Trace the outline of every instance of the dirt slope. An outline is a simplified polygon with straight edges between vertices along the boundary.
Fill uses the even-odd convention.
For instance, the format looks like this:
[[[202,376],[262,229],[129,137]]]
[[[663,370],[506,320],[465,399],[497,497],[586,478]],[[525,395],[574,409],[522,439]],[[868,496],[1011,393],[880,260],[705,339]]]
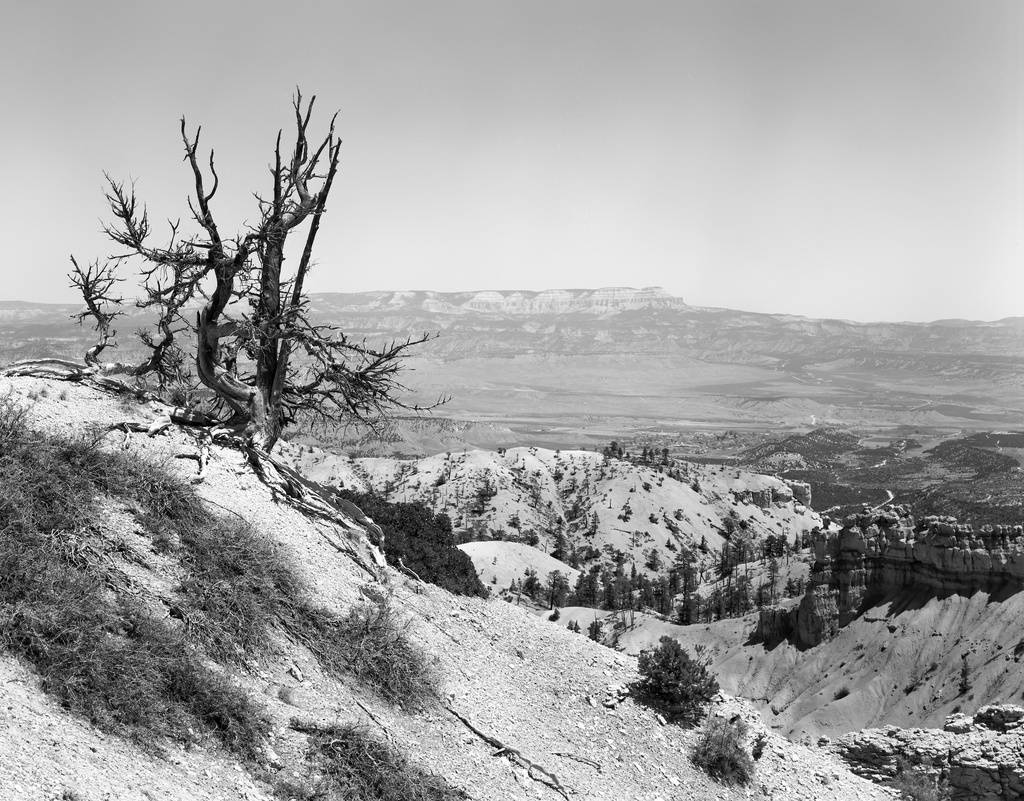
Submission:
[[[602,704],[608,686],[628,684],[636,678],[636,661],[503,602],[454,597],[438,588],[420,585],[391,571],[387,588],[410,623],[411,636],[434,658],[444,677],[443,701],[490,734],[554,772],[575,799],[723,799],[862,799],[886,797],[884,792],[849,773],[829,755],[770,735],[752,789],[724,789],[691,766],[688,756],[694,732],[661,724],[655,712],[626,699],[611,709]],[[186,750],[171,746],[165,758],[146,755],[126,741],[102,735],[43,696],[30,669],[4,656],[0,661],[0,799],[161,799],[267,799],[271,791],[229,756],[206,741]],[[418,714],[391,707],[354,684],[327,679],[309,653],[281,635],[271,658],[232,679],[265,704],[275,720],[275,771],[300,771],[306,736],[287,725],[292,718],[330,722],[358,719],[393,741],[419,766],[444,776],[479,801],[560,798],[552,789],[535,781],[475,735],[440,705]],[[323,604],[339,612],[354,604],[372,577],[331,543],[342,541],[358,544],[358,531],[309,519],[274,500],[269,490],[254,478],[237,452],[215,448],[206,480],[197,488],[213,509],[243,516],[273,540],[299,567]],[[152,410],[128,407],[91,389],[41,380],[0,380],[0,392],[10,389],[31,405],[37,424],[49,430],[78,430],[127,418],[145,418]],[[169,467],[194,475],[193,443],[179,431],[154,439],[112,433],[101,440],[102,446],[167,459]],[[721,713],[751,715],[740,703],[726,700]],[[155,573],[147,579],[157,588],[163,578]]]
[[[947,716],[960,711],[971,714],[986,703],[1018,703],[1024,693],[1024,593],[995,596],[980,591],[968,596],[952,594],[942,597],[923,591],[903,594],[875,604],[828,641],[803,650],[788,642],[764,644],[753,639],[757,614],[705,625],[676,626],[645,615],[636,615],[636,628],[620,633],[618,644],[631,654],[653,646],[664,634],[679,639],[685,646],[704,645],[711,655],[713,668],[724,690],[754,700],[768,725],[794,738],[828,736],[833,738],[855,730],[886,725],[941,728]],[[962,656],[967,653],[969,691],[960,692]]]
[[[551,556],[525,544],[503,541],[483,541],[467,543],[459,546],[472,560],[482,583],[494,593],[509,587],[513,580],[523,580],[528,569],[535,570],[540,581],[545,581],[551,572],[559,570],[567,579],[570,586],[574,586],[579,575],[580,571]]]

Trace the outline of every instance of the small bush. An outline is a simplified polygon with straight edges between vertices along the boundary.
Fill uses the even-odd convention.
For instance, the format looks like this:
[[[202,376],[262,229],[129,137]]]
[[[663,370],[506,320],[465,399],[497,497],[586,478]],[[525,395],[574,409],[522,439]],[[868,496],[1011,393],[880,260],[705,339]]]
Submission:
[[[752,781],[754,774],[754,761],[745,749],[743,743],[748,731],[746,723],[740,719],[733,724],[719,717],[712,717],[702,728],[695,744],[691,759],[694,764],[716,780],[728,785],[736,784],[745,785]]]
[[[272,543],[241,521],[210,519],[205,527],[188,527],[179,533],[180,545],[178,556],[185,571],[178,590],[182,597],[180,606],[199,640],[218,660],[239,663],[247,656],[259,658],[269,650],[272,626],[284,615],[307,612],[306,592],[296,572]]]
[[[697,724],[704,713],[704,709],[719,690],[718,682],[710,673],[700,645],[695,648],[697,658],[693,658],[676,640],[666,636],[661,638],[658,648],[640,653],[638,668],[641,675],[640,688],[650,699],[663,708],[673,717],[691,725]]]
[[[415,767],[397,750],[372,736],[362,727],[348,724],[318,729],[311,734],[308,756],[315,778],[301,787],[301,796],[294,784],[282,789],[291,796],[307,801],[317,801],[329,799],[358,799],[362,801],[463,801],[469,797],[465,792],[449,785],[443,777],[425,772]]]
[[[959,676],[958,690],[960,695],[965,695],[969,693],[972,688],[968,652],[964,652],[961,657],[961,666]]]
[[[411,641],[408,635],[408,622],[401,619],[392,606],[389,597],[374,601],[368,599],[350,610],[346,616],[329,625],[339,647],[338,654],[350,672],[392,704],[419,708],[439,697],[437,672],[425,652]]]
[[[938,777],[923,770],[912,766],[904,760],[900,760],[897,765],[897,774],[890,782],[890,786],[898,792],[899,798],[908,801],[945,801],[950,797],[945,782]]]
[[[834,696],[834,700],[838,701],[848,696],[851,692],[848,686],[844,685],[835,692]]]

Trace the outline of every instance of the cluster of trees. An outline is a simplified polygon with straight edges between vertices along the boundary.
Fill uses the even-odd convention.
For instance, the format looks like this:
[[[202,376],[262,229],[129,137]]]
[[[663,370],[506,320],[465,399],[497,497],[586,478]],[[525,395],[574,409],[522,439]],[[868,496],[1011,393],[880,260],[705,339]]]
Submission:
[[[659,465],[667,466],[674,465],[676,461],[669,459],[669,452],[667,448],[657,449],[644,446],[639,453],[631,453],[625,450],[618,442],[613,440],[601,450],[606,457],[629,461],[634,464]]]
[[[512,583],[511,591],[518,596],[525,595],[533,601],[551,608],[563,606],[584,606],[608,611],[649,610],[670,618],[683,625],[707,622],[744,615],[758,608],[770,605],[785,597],[798,597],[804,593],[805,581],[802,577],[790,577],[783,583],[780,578],[782,567],[778,558],[768,555],[772,548],[762,550],[761,562],[767,567],[767,578],[757,584],[749,573],[757,558],[749,546],[746,551],[737,543],[726,543],[717,565],[715,586],[708,593],[699,593],[700,586],[712,577],[697,551],[682,547],[666,573],[652,575],[642,572],[620,551],[614,553],[613,559],[596,564],[582,570],[574,586],[570,587],[564,575],[555,570],[545,579],[530,570],[522,581]]]
[[[599,564],[581,572],[574,587],[564,574],[556,570],[542,578],[532,569],[527,569],[522,580],[513,580],[508,592],[520,600],[524,595],[535,603],[554,608],[566,606],[584,606],[611,611],[649,609],[670,617],[674,611],[674,596],[680,591],[679,572],[672,570],[669,575],[653,578],[637,571],[634,564],[626,569],[624,555],[614,565]]]
[[[560,571],[556,570],[549,573],[546,579],[542,580],[534,569],[528,568],[525,572],[523,580],[513,581],[510,591],[519,598],[524,594],[535,603],[547,605],[551,610],[567,605],[571,592],[571,587],[567,577]]]
[[[487,597],[489,592],[480,581],[470,557],[458,548],[450,519],[445,513],[435,514],[421,502],[403,503],[392,503],[376,495],[339,489],[339,496],[354,503],[380,527],[384,534],[384,556],[391,565],[402,566],[414,572],[423,580],[440,586],[455,594]]]
[[[614,563],[597,564],[581,572],[572,593],[569,604],[615,611],[633,609],[652,609],[660,614],[671,615],[674,609],[674,597],[679,590],[679,572],[673,569],[666,575],[653,577],[637,571],[635,563],[626,568],[624,556],[620,556]]]

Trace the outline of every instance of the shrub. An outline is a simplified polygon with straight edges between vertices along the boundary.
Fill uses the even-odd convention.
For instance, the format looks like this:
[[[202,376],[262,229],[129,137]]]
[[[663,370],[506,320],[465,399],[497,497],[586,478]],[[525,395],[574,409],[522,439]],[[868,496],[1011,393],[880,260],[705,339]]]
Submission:
[[[961,655],[961,666],[959,676],[958,690],[960,695],[966,695],[972,688],[970,673],[969,658],[967,651]]]
[[[746,723],[740,718],[733,724],[720,717],[712,717],[702,728],[695,744],[691,759],[694,764],[716,780],[728,785],[737,784],[743,785],[752,781],[754,774],[754,763],[752,757],[746,752],[743,743],[748,731]]]
[[[904,760],[899,760],[897,764],[897,774],[890,782],[890,786],[898,792],[899,798],[908,801],[944,801],[950,797],[945,783],[936,775],[931,774],[921,769],[913,767]]]
[[[423,651],[411,641],[408,635],[408,622],[402,620],[392,607],[389,597],[378,600],[367,600],[350,610],[347,616],[329,625],[339,649],[338,654],[350,672],[373,689],[391,704],[420,708],[439,696],[438,677],[434,666]]]
[[[371,494],[340,490],[337,494],[355,504],[380,527],[384,535],[384,555],[389,563],[397,566],[400,561],[425,581],[438,585],[455,594],[488,597],[488,591],[480,581],[470,557],[458,548],[449,517],[443,513],[435,515],[422,503],[391,503]]]
[[[846,697],[850,694],[850,690],[848,686],[844,685],[835,692],[834,696],[834,700],[838,701]]]
[[[179,533],[180,547],[177,555],[185,571],[177,591],[181,594],[180,609],[199,640],[218,660],[239,663],[247,656],[261,658],[270,648],[272,628],[281,617],[297,615],[308,618],[313,613],[306,599],[306,591],[296,572],[271,543],[242,521],[228,521],[211,518],[205,526],[188,527]],[[307,624],[307,631],[316,628]]]
[[[372,736],[362,727],[350,724],[343,724],[311,730],[308,756],[315,778],[298,794],[294,785],[284,788],[289,797],[301,798],[305,801],[318,801],[322,799],[358,799],[362,801],[462,801],[470,797],[464,792],[449,785],[443,777],[425,772],[410,764],[404,755],[391,746]]]
[[[640,652],[638,668],[641,675],[640,688],[643,693],[673,716],[690,725],[696,724],[703,715],[705,707],[719,690],[718,682],[711,674],[701,646],[695,648],[696,658],[692,658],[686,650],[674,639],[664,636],[655,650]]]

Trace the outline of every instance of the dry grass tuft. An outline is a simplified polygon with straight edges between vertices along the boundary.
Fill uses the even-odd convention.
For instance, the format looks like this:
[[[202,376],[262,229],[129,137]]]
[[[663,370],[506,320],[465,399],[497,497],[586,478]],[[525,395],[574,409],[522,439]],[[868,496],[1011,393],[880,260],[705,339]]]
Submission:
[[[747,725],[742,719],[733,724],[719,717],[712,717],[705,723],[698,736],[691,759],[695,765],[705,771],[708,775],[726,785],[738,784],[745,785],[753,780],[755,768],[753,759],[744,748],[743,742],[747,734]]]
[[[261,708],[203,663],[202,654],[165,621],[157,620],[129,594],[110,592],[121,584],[106,559],[108,545],[96,531],[97,497],[104,494],[131,501],[150,514],[167,499],[154,466],[103,452],[86,440],[51,438],[30,430],[26,413],[8,398],[0,398],[0,480],[5,490],[0,507],[0,646],[32,662],[41,677],[43,688],[68,708],[106,731],[130,736],[152,749],[164,738],[190,740],[189,727],[211,732],[236,753],[256,760],[270,724]]]
[[[435,663],[409,637],[409,623],[394,609],[390,596],[377,595],[365,599],[340,619],[321,610],[305,607],[298,609],[289,622],[289,631],[314,652],[325,671],[336,676],[350,674],[392,705],[415,709],[422,708],[434,702],[440,695],[440,679]]]
[[[402,754],[384,742],[373,737],[361,726],[349,724],[321,728],[311,734],[308,758],[315,779],[303,782],[285,781],[278,786],[278,797],[308,801],[326,801],[330,799],[359,799],[363,801],[463,801],[469,797],[465,792],[449,785],[443,777],[427,773],[409,763]]]

